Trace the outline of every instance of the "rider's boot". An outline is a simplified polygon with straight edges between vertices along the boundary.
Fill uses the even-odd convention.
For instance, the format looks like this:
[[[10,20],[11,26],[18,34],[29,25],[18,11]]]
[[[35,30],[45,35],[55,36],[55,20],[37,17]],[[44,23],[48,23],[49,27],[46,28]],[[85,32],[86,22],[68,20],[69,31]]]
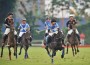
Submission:
[[[21,39],[21,37],[18,38],[18,42],[20,45]]]
[[[46,48],[48,48],[49,40],[50,40],[50,36],[48,36],[50,35],[46,36]]]
[[[45,33],[45,38],[48,34],[49,33]]]
[[[79,41],[79,45],[80,43],[81,45],[80,38],[79,34],[76,34],[77,37]]]
[[[5,34],[3,37],[3,39],[2,43],[6,43],[5,42],[7,38],[9,36]]]

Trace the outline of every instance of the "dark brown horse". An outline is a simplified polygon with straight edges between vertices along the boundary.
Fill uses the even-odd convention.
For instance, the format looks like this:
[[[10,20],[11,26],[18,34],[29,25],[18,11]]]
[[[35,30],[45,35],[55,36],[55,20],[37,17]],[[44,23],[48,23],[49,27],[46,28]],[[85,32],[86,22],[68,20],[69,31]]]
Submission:
[[[64,54],[65,50],[63,46],[62,45],[62,34],[59,30],[58,34],[54,34],[51,38],[50,40],[49,38],[50,44],[49,42],[48,47],[45,48],[48,54],[51,58],[51,63],[54,63],[54,56],[56,56],[56,52],[59,50],[63,52],[62,53],[61,58],[64,58]],[[50,52],[49,50],[50,48]]]
[[[6,39],[5,43],[2,43],[1,52],[1,58],[3,55],[3,49],[6,44],[7,44],[9,52],[9,58],[11,61],[11,50],[10,50],[12,46],[14,49],[14,57],[15,55],[17,59],[17,48],[16,41],[17,43],[14,33],[15,29],[13,25],[12,24],[11,22],[10,24],[10,32],[9,32],[7,40]]]
[[[20,50],[19,55],[21,55],[22,48],[24,47],[25,53],[24,58],[27,59],[28,57],[28,51],[27,53],[30,43],[31,45],[30,35],[31,35],[30,31],[28,31],[22,35],[21,43],[20,46]]]
[[[71,45],[73,56],[75,56],[75,53],[76,55],[78,51],[79,53],[78,44],[79,46],[79,41],[76,35],[76,30],[75,32],[76,28],[75,25],[72,24],[73,29],[73,33],[72,31],[70,38],[68,39],[67,48],[67,52],[66,52],[68,55],[68,51],[69,43]]]

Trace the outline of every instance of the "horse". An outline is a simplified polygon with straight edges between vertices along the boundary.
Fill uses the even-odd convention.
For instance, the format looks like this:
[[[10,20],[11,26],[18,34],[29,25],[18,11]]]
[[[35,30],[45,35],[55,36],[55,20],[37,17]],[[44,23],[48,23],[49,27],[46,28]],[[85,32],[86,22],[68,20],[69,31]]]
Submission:
[[[48,47],[45,48],[48,54],[51,59],[51,62],[53,65],[54,61],[54,56],[56,56],[56,53],[59,49],[61,51],[62,49],[62,53],[61,58],[64,58],[65,50],[65,49],[62,45],[62,35],[61,31],[58,31],[58,33],[53,35],[51,38],[52,39],[47,40],[51,43],[48,44]],[[50,52],[49,50],[50,48]],[[52,54],[51,52],[52,50]]]
[[[30,43],[31,45],[31,39],[30,41],[31,36],[30,38],[31,34],[30,31],[27,31],[27,32],[23,34],[21,39],[20,50],[19,55],[21,55],[22,48],[24,47],[25,53],[24,57],[25,59],[29,58],[28,55],[28,51],[27,53],[29,46]]]
[[[9,32],[7,40],[6,39],[5,43],[2,43],[1,52],[1,59],[3,56],[3,49],[6,44],[7,44],[7,45],[9,52],[9,58],[11,61],[11,47],[15,48],[14,49],[14,57],[15,55],[17,60],[17,41],[15,37],[14,32],[15,29],[13,25],[12,24],[11,22],[10,24],[10,32]]]
[[[78,51],[79,53],[78,44],[79,46],[79,41],[76,35],[76,31],[74,30],[76,30],[76,26],[72,24],[73,32],[71,34],[70,38],[68,39],[67,48],[66,54],[68,54],[68,49],[69,45],[71,45],[73,56],[75,56],[75,53],[76,55]]]

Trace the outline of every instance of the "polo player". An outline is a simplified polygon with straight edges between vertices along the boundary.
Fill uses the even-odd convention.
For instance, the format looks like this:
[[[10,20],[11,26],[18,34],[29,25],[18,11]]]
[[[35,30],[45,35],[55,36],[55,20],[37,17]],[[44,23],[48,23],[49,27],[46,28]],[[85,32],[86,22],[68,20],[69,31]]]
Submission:
[[[45,36],[47,36],[50,30],[51,22],[50,18],[47,18],[45,22]]]
[[[21,40],[23,34],[27,32],[27,30],[30,31],[30,27],[28,23],[26,23],[26,19],[22,19],[21,23],[18,28],[20,31],[18,41],[19,44]],[[30,40],[31,42],[32,38],[30,35]]]
[[[48,42],[49,39],[50,41],[50,39],[53,35],[58,33],[59,27],[59,25],[57,24],[55,19],[52,19],[51,22],[50,31],[48,36],[46,36],[46,45],[47,47],[50,42]],[[64,45],[65,45],[63,40],[62,43]],[[63,33],[62,30],[61,33]]]
[[[8,13],[8,14],[7,18],[6,18],[4,23],[6,28],[5,31],[3,38],[3,41],[1,42],[5,43],[6,40],[10,31],[10,26],[14,26],[14,22],[12,16],[14,15],[12,13]],[[17,32],[14,30],[15,39],[17,40]]]
[[[73,31],[73,26],[71,25],[75,25],[75,27],[77,23],[75,19],[74,20],[74,15],[72,13],[69,17],[69,20],[66,24],[66,25],[68,29],[67,38],[69,39],[71,35],[71,34]],[[75,29],[76,35],[79,41],[80,44],[80,38],[79,33],[77,29]]]

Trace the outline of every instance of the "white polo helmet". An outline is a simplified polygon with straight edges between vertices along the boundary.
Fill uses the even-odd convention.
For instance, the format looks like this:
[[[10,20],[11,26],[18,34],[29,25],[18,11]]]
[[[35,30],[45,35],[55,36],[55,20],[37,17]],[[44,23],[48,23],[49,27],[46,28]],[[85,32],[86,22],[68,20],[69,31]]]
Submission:
[[[75,17],[75,15],[74,14],[70,14],[69,17]]]
[[[21,19],[24,20],[26,21],[26,18]]]

